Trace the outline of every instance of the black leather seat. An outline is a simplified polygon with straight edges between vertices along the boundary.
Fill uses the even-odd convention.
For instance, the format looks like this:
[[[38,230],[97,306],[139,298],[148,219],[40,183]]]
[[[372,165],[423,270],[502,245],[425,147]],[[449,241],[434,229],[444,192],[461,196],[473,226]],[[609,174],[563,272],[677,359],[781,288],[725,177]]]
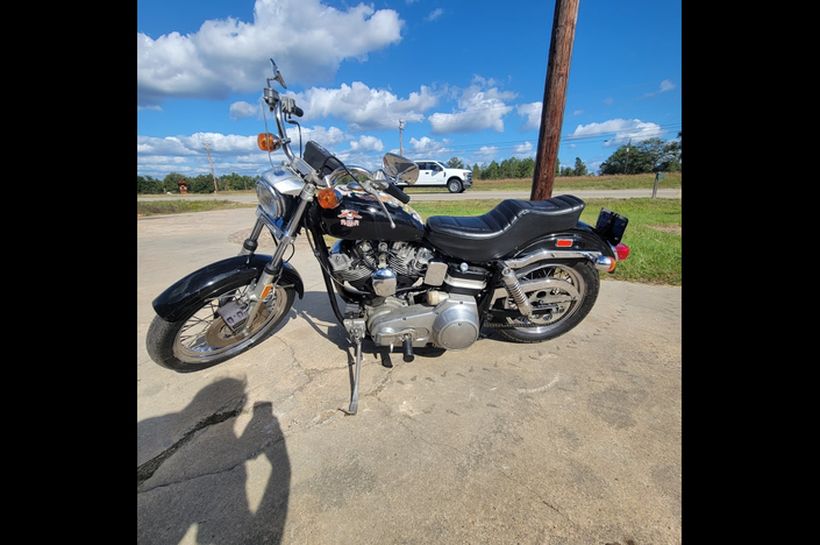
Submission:
[[[542,201],[532,201],[512,199],[504,200],[492,210],[481,216],[464,217],[448,216],[433,216],[427,219],[425,238],[433,245],[447,255],[468,261],[485,262],[500,258],[545,234],[575,227],[584,208],[585,204],[582,200],[571,195],[563,195]]]

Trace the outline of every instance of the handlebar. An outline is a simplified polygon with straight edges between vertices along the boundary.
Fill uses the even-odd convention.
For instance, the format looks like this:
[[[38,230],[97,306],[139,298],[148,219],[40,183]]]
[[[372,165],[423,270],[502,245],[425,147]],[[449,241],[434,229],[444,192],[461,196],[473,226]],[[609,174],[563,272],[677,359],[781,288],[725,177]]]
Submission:
[[[399,187],[393,183],[389,183],[387,187],[382,190],[396,198],[403,203],[406,204],[411,200],[410,196],[406,193]]]

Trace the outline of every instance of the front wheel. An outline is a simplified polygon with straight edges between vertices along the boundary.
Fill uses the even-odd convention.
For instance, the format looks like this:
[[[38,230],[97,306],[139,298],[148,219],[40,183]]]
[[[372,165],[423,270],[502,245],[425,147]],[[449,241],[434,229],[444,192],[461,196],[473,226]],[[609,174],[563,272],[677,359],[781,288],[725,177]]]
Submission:
[[[453,178],[448,181],[447,188],[450,193],[459,193],[462,189],[462,185],[459,179]]]
[[[537,264],[518,279],[522,282],[543,279],[551,279],[554,286],[547,289],[533,289],[525,292],[535,314],[529,320],[523,317],[507,318],[507,327],[498,330],[500,334],[510,340],[522,343],[533,343],[545,341],[559,336],[571,330],[583,320],[592,308],[597,298],[600,281],[598,272],[588,260],[572,262]],[[517,308],[511,297],[495,302],[499,308],[513,309]]]
[[[202,301],[198,308],[181,319],[172,322],[155,315],[147,333],[147,349],[150,357],[161,366],[183,373],[201,370],[221,363],[245,351],[261,342],[272,334],[278,325],[282,323],[293,303],[295,295],[294,289],[276,286],[272,294],[262,305],[247,333],[233,332],[217,312],[219,308],[230,303],[242,306],[248,305],[251,282],[238,280]]]

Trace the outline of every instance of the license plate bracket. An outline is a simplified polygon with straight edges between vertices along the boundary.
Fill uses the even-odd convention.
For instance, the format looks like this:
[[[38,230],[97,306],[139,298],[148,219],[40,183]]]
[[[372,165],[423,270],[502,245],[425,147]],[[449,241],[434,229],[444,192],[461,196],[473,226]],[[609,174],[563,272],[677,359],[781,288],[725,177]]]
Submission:
[[[231,330],[234,331],[243,324],[248,317],[247,307],[241,305],[234,301],[230,301],[220,306],[217,313]]]

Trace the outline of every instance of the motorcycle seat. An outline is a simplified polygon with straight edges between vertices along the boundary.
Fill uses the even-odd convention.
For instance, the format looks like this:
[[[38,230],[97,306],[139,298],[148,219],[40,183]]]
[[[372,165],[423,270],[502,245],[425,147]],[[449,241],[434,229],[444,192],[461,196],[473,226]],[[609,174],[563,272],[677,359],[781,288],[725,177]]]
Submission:
[[[425,237],[428,242],[448,256],[475,262],[488,262],[505,256],[543,235],[572,228],[576,226],[585,204],[581,199],[571,195],[561,195],[541,202],[516,199],[506,199],[484,215],[465,217],[453,216],[433,216],[428,218],[425,229]]]

